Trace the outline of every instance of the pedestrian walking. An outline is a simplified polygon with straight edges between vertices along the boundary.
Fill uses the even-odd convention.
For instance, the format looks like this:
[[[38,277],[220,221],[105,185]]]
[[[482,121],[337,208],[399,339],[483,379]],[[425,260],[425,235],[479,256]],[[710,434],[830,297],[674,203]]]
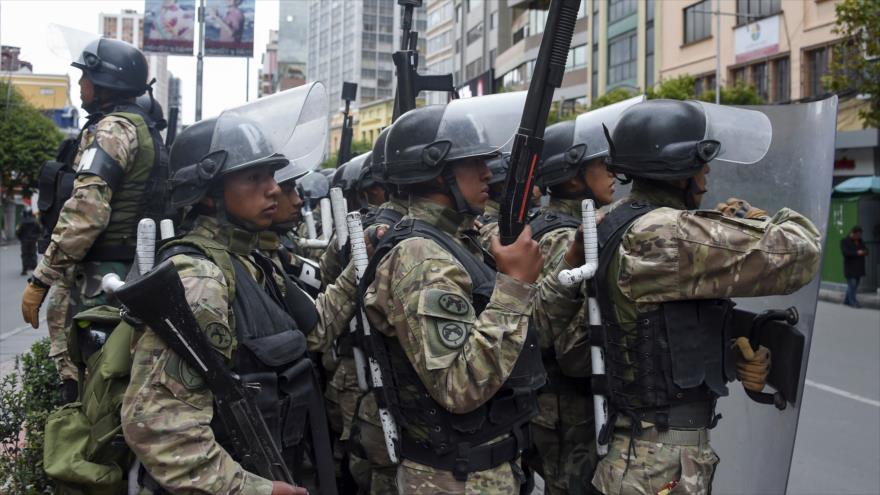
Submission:
[[[37,265],[37,240],[41,232],[41,227],[38,221],[29,209],[25,209],[22,214],[21,222],[16,229],[16,236],[20,242],[21,257],[22,267],[20,275],[25,276],[29,270],[33,270]]]
[[[866,274],[865,261],[868,251],[862,240],[862,234],[863,230],[861,226],[856,225],[851,230],[849,234],[841,240],[840,246],[844,259],[844,275],[847,283],[847,287],[844,304],[856,308],[861,307],[857,300],[856,294],[860,278]]]

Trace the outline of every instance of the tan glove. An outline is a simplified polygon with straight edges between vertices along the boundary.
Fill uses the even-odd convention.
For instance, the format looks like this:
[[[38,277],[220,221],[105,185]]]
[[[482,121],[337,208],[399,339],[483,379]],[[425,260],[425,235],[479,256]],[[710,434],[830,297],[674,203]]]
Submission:
[[[730,217],[736,217],[750,219],[762,219],[769,216],[765,210],[750,205],[747,201],[736,198],[730,198],[724,203],[718,203],[716,206],[716,210],[720,212],[725,216]]]
[[[33,279],[28,282],[22,296],[22,313],[24,321],[28,323],[35,329],[39,327],[39,310],[47,294],[49,287]]]
[[[745,389],[756,392],[760,392],[764,389],[771,365],[771,352],[765,347],[760,345],[757,351],[753,350],[749,341],[746,337],[738,337],[734,344],[739,351],[740,355],[737,361],[736,367],[737,379],[741,381]]]

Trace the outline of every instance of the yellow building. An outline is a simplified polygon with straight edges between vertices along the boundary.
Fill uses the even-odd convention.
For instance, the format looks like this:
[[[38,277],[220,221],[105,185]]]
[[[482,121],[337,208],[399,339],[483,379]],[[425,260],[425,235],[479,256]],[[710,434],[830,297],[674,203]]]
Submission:
[[[68,75],[38,74],[19,72],[11,73],[7,72],[0,75],[3,81],[9,81],[28,103],[43,111],[63,109],[71,106],[70,92],[69,88],[70,82]]]
[[[353,140],[358,141],[365,141],[373,144],[383,129],[391,124],[393,115],[394,101],[393,97],[387,99],[379,100],[366,104],[361,104],[359,110],[358,118],[355,126]]]

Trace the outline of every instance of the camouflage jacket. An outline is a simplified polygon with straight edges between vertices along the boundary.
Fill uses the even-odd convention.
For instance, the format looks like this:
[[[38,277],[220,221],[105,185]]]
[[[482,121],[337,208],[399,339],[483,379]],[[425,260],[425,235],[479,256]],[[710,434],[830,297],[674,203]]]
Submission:
[[[365,310],[373,329],[398,340],[418,376],[434,400],[451,412],[460,414],[472,411],[494,396],[511,372],[524,343],[536,292],[535,285],[522,283],[502,273],[497,274],[495,289],[486,308],[477,316],[471,304],[471,281],[467,273],[451,254],[432,241],[424,238],[411,238],[403,241],[393,248],[378,265],[375,278],[364,295]],[[474,219],[426,200],[413,198],[408,216],[428,222],[454,238],[477,256],[483,256],[483,252],[473,239],[464,237],[464,230],[472,228]],[[463,329],[462,337],[454,342],[444,341],[439,330],[440,324],[453,323]],[[450,311],[438,302],[443,295],[452,295],[448,299],[467,301],[466,311]]]
[[[66,201],[61,210],[58,221],[53,231],[50,244],[34,273],[35,277],[51,285],[61,278],[66,268],[76,264],[84,258],[96,240],[108,225],[111,213],[110,204],[113,192],[107,183],[96,175],[80,175],[75,179],[71,198]],[[73,162],[77,169],[84,151],[97,139],[100,146],[126,171],[132,166],[138,148],[137,131],[135,125],[123,117],[110,115],[85,129]]]
[[[763,296],[791,293],[808,283],[818,270],[821,250],[821,236],[815,225],[802,215],[785,207],[768,219],[758,220],[724,217],[719,212],[708,210],[687,211],[681,199],[665,191],[649,189],[635,182],[630,198],[616,202],[611,209],[634,199],[660,207],[636,220],[625,233],[609,268],[608,285],[618,321],[626,329],[631,329],[638,313],[654,310],[658,303],[680,300]]]
[[[271,494],[271,482],[246,471],[216,442],[210,425],[213,415],[213,396],[200,377],[180,360],[155,333],[147,329],[135,347],[129,387],[126,391],[122,407],[122,425],[126,441],[149,472],[163,487],[172,492],[197,492],[235,494]],[[201,328],[227,332],[233,344],[217,350],[231,362],[236,348],[233,326],[234,318],[226,280],[220,268],[209,260],[185,255],[176,255],[171,258],[182,280],[188,302]],[[320,320],[307,339],[310,349],[320,349],[346,328],[354,313],[354,269],[344,271],[337,284],[315,302]],[[250,254],[257,245],[258,235],[227,235],[215,219],[203,216],[198,218],[191,233],[215,239],[223,237],[231,255],[243,265],[255,279],[261,280],[262,274]]]
[[[499,235],[499,230],[497,218],[500,212],[500,205],[495,200],[489,200],[486,205],[484,212],[481,218],[486,219],[492,218],[494,220],[486,222],[479,226],[478,230],[480,243],[487,251],[491,243],[491,238]]]

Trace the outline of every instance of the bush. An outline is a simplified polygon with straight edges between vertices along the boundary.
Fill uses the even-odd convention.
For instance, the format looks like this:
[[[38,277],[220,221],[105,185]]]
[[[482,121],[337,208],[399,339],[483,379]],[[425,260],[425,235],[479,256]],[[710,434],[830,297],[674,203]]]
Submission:
[[[34,344],[28,352],[16,358],[14,370],[0,380],[0,493],[33,494],[52,493],[52,483],[43,470],[43,431],[48,414],[60,404],[60,379],[53,360],[49,356],[49,339],[42,339]],[[23,434],[24,442],[20,442]]]

